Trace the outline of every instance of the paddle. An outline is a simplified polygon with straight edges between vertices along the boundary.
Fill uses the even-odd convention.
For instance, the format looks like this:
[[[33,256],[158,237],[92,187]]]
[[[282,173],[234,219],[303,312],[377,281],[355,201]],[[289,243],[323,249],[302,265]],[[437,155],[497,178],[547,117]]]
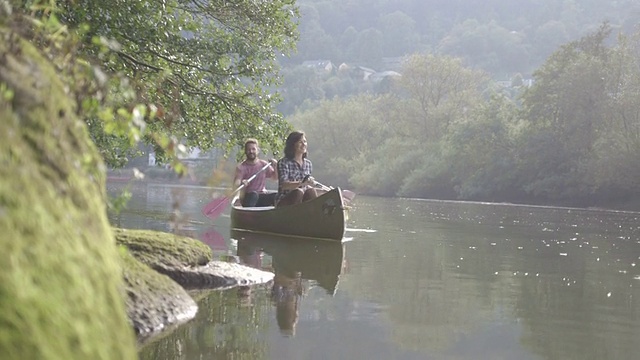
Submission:
[[[230,198],[243,188],[249,183],[255,179],[257,175],[268,168],[271,165],[269,161],[265,166],[249,178],[248,177],[247,182],[242,184],[237,188],[229,195],[218,199],[214,199],[207,204],[202,208],[202,213],[210,219],[214,220],[223,212],[230,201]]]
[[[351,202],[356,195],[355,192],[349,190],[343,189],[341,189],[342,194],[343,198],[349,202]],[[323,190],[328,191],[332,190],[334,188],[325,185],[316,181],[315,181],[318,186]]]

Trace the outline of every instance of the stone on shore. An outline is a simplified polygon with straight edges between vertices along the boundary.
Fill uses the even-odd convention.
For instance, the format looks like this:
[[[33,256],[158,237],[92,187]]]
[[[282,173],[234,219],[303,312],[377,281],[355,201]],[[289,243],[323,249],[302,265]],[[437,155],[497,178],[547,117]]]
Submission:
[[[138,336],[145,336],[171,325],[178,324],[192,318],[197,308],[194,301],[187,295],[185,289],[224,289],[237,286],[247,286],[267,283],[273,279],[274,274],[238,264],[212,260],[213,255],[209,246],[195,239],[157,231],[147,230],[113,229],[117,243],[125,248],[123,253],[127,299],[127,313]]]

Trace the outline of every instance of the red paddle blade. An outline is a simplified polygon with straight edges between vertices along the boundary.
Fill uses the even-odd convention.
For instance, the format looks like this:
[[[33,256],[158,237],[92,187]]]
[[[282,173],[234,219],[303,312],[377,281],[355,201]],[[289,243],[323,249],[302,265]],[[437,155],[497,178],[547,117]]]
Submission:
[[[352,191],[344,189],[342,189],[342,195],[344,199],[348,201],[352,201],[353,199],[356,195],[356,193]]]
[[[227,247],[226,241],[223,235],[217,232],[213,227],[202,234],[200,238],[203,242],[210,246],[212,249],[217,250],[226,249]]]
[[[220,216],[220,215],[226,208],[230,201],[229,197],[225,197],[220,199],[215,199],[210,202],[203,207],[202,210],[202,214],[213,220]]]

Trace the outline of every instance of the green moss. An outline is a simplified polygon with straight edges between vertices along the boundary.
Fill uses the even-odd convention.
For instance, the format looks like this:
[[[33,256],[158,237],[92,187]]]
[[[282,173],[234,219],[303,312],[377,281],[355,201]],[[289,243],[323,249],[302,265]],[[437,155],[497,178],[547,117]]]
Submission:
[[[106,215],[103,166],[97,152],[88,137],[85,124],[75,116],[76,104],[67,98],[65,85],[56,74],[54,67],[32,46],[6,28],[0,27],[0,84],[13,93],[14,97],[0,97],[0,216],[0,352],[2,359],[136,359],[135,338],[127,319],[122,291],[123,287],[121,264]]]
[[[117,243],[126,246],[134,257],[140,261],[152,267],[161,266],[178,267],[204,265],[213,260],[213,255],[209,246],[197,240],[190,238],[162,232],[147,230],[138,230],[114,229]]]

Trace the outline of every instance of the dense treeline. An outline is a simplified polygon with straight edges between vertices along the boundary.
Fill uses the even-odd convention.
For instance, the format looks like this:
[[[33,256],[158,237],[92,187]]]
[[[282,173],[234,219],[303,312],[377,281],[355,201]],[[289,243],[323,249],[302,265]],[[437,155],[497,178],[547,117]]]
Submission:
[[[445,1],[437,0],[364,1],[302,0],[297,2],[300,7],[300,36],[294,56],[282,58],[284,83],[281,88],[282,102],[277,107],[285,116],[315,106],[319,101],[369,92],[379,93],[389,90],[386,82],[362,81],[366,76],[359,68],[366,67],[365,71],[383,74],[389,70],[398,72],[407,56],[417,53],[447,55],[462,59],[464,65],[485,71],[491,79],[504,83],[530,83],[532,74],[560,46],[597,30],[604,21],[617,33],[632,34],[640,12],[640,3],[631,0],[611,2],[604,0],[585,1],[527,0],[515,2],[507,0],[492,0],[481,2],[466,0]],[[332,62],[333,70],[319,74],[311,68],[322,69],[319,60]],[[350,76],[335,76],[340,65],[348,67]],[[508,88],[503,90],[513,96],[516,92]]]
[[[464,58],[468,65],[479,67],[495,76],[503,77],[507,74],[517,72],[530,74],[560,45],[584,36],[586,32],[596,30],[600,23],[607,21],[616,29],[631,33],[640,13],[640,3],[633,0],[610,1],[604,0],[577,1],[573,0],[491,0],[481,1],[459,0],[299,0],[301,17],[300,24],[301,39],[298,43],[298,53],[290,59],[290,64],[298,64],[305,60],[328,59],[337,62],[355,62],[383,71],[383,58],[399,57],[418,52],[438,53]]]
[[[340,185],[353,187],[365,193],[389,196],[405,196],[503,201],[551,202],[575,205],[586,205],[632,198],[640,188],[640,79],[640,32],[627,36],[614,32],[606,23],[593,33],[559,47],[533,75],[535,81],[532,86],[515,88],[521,93],[515,99],[498,90],[483,72],[467,66],[458,58],[441,55],[412,55],[402,68],[402,77],[392,82],[388,92],[322,101],[320,105],[299,113],[292,118],[294,124],[310,133],[311,156],[318,178],[332,178]]]

